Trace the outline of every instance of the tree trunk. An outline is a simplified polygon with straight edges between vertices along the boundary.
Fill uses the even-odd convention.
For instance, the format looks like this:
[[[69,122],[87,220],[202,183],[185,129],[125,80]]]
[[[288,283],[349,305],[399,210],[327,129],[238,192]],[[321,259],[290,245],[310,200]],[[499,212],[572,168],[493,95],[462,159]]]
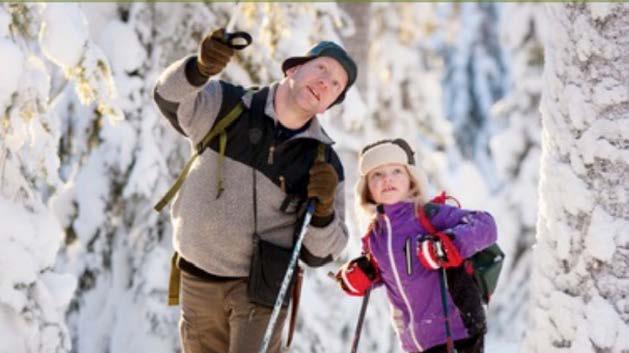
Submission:
[[[355,85],[360,93],[365,94],[367,90],[367,75],[369,71],[368,59],[369,55],[369,48],[371,13],[371,3],[358,3],[344,2],[339,4],[339,7],[345,11],[352,20],[354,25],[354,33],[349,37],[344,39],[346,49],[355,60],[360,72],[357,78]]]
[[[524,352],[606,352],[629,353],[629,318],[627,293],[629,272],[629,185],[626,181],[629,175],[629,95],[627,83],[629,79],[629,7],[623,4],[593,4],[554,4],[547,7],[550,28],[546,50],[545,82],[541,107],[543,123],[540,199],[537,243],[534,254],[532,301],[533,326],[525,342]]]

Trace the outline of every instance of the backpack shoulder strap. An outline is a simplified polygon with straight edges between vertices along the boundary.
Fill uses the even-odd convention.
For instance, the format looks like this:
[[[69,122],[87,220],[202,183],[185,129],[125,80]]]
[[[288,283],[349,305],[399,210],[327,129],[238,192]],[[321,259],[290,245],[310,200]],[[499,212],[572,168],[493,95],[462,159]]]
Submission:
[[[240,87],[231,85],[221,82],[224,94],[224,99],[222,103],[233,104],[226,114],[220,115],[224,109],[223,105],[215,124],[195,147],[195,151],[172,186],[154,207],[155,210],[159,212],[169,203],[181,187],[186,178],[193,163],[196,159],[209,145],[212,140],[218,135],[220,135],[219,148],[221,157],[224,156],[226,144],[226,134],[225,130],[241,115],[245,108],[241,98],[246,92]],[[171,266],[169,278],[168,295],[167,303],[170,306],[179,304],[180,281],[181,271],[178,264],[179,260],[179,254],[174,252],[171,259]],[[219,177],[219,187],[223,178]],[[256,88],[251,89],[252,92],[258,89]],[[219,167],[219,174],[223,169]],[[219,164],[222,162],[219,158]]]
[[[418,218],[423,228],[431,234],[435,234],[436,230],[432,224],[427,214],[427,210],[426,208],[430,207],[434,207],[434,204],[428,203],[418,208],[417,213]]]
[[[361,237],[361,241],[366,253],[371,253],[371,248],[370,237],[372,233],[375,228],[375,221],[372,221],[369,226],[368,229],[365,234]]]
[[[418,218],[423,228],[432,234],[436,234],[437,232],[430,219],[435,215],[441,205],[445,205],[448,200],[454,200],[459,208],[460,204],[453,196],[447,195],[445,191],[443,191],[429,202],[418,208],[417,213]]]
[[[223,81],[219,81],[222,93],[222,102],[215,123],[200,142],[196,144],[195,148],[198,154],[201,154],[209,145],[212,140],[219,134],[223,133],[240,115],[246,108],[242,102],[242,97],[248,93],[257,91],[259,87],[250,87],[248,90],[241,86],[237,86]]]
[[[187,162],[175,181],[163,197],[155,204],[154,209],[159,212],[172,200],[181,187],[188,175],[193,163],[197,158],[210,144],[215,137],[219,135],[219,151],[218,186],[219,197],[222,190],[222,165],[225,153],[227,140],[226,130],[242,113],[246,109],[239,97],[235,104],[223,117],[219,117],[217,123],[213,126],[199,143],[195,147],[195,151]],[[226,85],[221,86],[226,87]]]

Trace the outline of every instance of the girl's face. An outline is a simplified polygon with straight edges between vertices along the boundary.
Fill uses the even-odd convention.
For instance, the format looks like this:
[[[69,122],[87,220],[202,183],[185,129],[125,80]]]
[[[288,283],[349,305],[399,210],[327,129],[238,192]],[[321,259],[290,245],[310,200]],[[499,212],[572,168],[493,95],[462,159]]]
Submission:
[[[367,175],[368,188],[373,199],[378,204],[394,204],[400,201],[407,199],[409,195],[410,185],[410,176],[405,166],[398,163],[389,163],[373,169]]]

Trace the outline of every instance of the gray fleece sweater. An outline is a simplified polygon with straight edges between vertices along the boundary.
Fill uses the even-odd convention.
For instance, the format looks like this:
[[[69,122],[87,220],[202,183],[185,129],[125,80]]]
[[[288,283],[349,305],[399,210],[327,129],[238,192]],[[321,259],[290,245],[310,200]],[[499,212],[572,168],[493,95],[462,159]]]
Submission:
[[[209,147],[194,163],[187,178],[172,204],[171,217],[174,230],[173,244],[176,251],[188,261],[206,272],[220,276],[243,277],[248,275],[253,246],[254,221],[253,210],[253,168],[226,155],[223,169],[225,189],[220,198],[216,198],[217,193],[216,172],[218,153]],[[187,136],[192,147],[202,139],[213,125],[219,112],[223,98],[223,89],[219,81],[211,80],[205,83],[189,79],[185,71],[186,62],[191,58],[184,58],[168,67],[159,78],[155,90],[158,104],[161,110],[175,116],[180,128]],[[297,215],[281,212],[280,207],[286,196],[282,188],[256,169],[257,217],[257,230],[262,238],[280,246],[291,247]],[[314,256],[323,258],[338,255],[346,245],[348,236],[344,220],[344,184],[342,180],[337,189],[335,204],[335,214],[333,220],[323,227],[310,226],[302,244]],[[333,143],[322,129],[315,116],[309,127],[291,139],[310,138],[329,144]],[[277,120],[272,102],[277,83],[271,86],[267,99],[263,118]],[[245,106],[250,107],[253,95],[249,93],[241,97]],[[229,145],[240,141],[229,141]]]

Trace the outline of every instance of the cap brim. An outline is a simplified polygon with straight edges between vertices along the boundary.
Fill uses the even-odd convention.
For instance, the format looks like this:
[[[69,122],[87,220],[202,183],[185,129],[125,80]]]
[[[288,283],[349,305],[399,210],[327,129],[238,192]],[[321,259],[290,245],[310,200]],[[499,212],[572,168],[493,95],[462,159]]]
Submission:
[[[286,71],[291,68],[305,63],[306,62],[313,59],[313,57],[303,56],[301,57],[291,57],[285,60],[282,65],[282,70],[285,75]]]

